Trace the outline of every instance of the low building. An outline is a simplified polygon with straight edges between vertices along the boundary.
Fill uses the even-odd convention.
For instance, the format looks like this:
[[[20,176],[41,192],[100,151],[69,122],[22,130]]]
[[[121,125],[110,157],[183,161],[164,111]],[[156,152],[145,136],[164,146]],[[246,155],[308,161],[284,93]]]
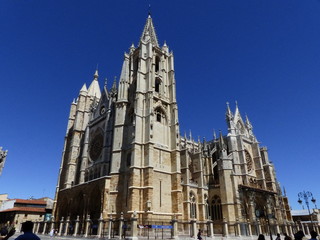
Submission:
[[[306,235],[310,235],[310,232],[312,229],[317,231],[318,233],[320,230],[320,213],[319,209],[310,209],[310,213],[309,214],[309,210],[305,209],[301,209],[303,210],[291,210],[292,217],[294,222],[297,229],[298,230],[302,230]]]
[[[26,222],[24,221],[42,222],[50,220],[52,211],[52,204],[53,200],[49,198],[43,198],[39,199],[11,199],[3,201],[0,207],[0,225],[4,225],[8,224],[13,225],[19,232],[21,228],[21,223]]]

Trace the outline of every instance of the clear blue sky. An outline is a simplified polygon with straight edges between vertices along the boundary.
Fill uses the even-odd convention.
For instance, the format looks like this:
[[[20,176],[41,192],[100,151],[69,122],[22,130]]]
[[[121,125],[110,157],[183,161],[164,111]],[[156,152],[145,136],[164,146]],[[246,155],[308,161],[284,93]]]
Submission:
[[[310,190],[320,203],[319,179],[320,155],[319,127],[320,32],[320,1],[314,0],[303,1],[299,0],[208,0],[204,1],[140,0],[117,1],[41,0],[2,0],[0,4],[0,63],[1,95],[0,145],[9,150],[6,164],[0,179],[0,193],[8,193],[10,198],[20,198],[54,196],[70,105],[84,83],[90,84],[97,64],[99,64],[100,86],[108,77],[110,87],[114,77],[120,74],[124,54],[133,42],[137,45],[147,17],[149,2],[159,41],[162,45],[165,40],[175,56],[175,64],[180,126],[181,133],[192,131],[194,137],[211,139],[213,128],[227,134],[225,119],[226,101],[230,102],[233,110],[237,99],[242,116],[247,114],[253,125],[255,133],[262,146],[267,146],[281,185],[285,187],[293,208],[298,208],[297,193],[303,190]]]

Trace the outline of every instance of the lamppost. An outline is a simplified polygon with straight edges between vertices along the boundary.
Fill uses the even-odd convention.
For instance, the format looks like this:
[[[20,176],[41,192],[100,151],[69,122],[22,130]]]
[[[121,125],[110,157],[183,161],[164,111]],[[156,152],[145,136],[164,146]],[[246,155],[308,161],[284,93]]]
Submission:
[[[314,205],[316,201],[313,196],[311,192],[307,191],[308,192],[303,191],[303,192],[298,193],[298,198],[299,196],[298,203],[301,204],[302,204],[302,202],[301,198],[303,198],[308,209],[308,212],[310,217],[312,229],[313,231],[313,222],[312,217],[310,212],[309,203],[309,198],[311,198],[311,201]]]

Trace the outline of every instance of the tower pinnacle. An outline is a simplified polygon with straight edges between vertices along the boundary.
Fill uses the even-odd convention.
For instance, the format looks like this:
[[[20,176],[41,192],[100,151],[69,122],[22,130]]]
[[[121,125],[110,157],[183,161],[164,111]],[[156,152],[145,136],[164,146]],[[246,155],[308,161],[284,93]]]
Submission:
[[[140,43],[142,41],[148,41],[150,39],[152,44],[155,46],[159,47],[159,46],[156,34],[152,20],[150,12],[149,14],[140,39]]]

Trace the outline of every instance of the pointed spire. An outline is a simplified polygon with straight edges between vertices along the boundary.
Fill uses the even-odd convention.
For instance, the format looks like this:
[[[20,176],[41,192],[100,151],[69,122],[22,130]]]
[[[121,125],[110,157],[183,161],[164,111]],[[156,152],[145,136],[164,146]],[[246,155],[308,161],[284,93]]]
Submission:
[[[234,116],[235,115],[236,116],[238,114],[240,114],[238,106],[238,102],[236,101],[235,100],[236,107]]]
[[[147,40],[151,39],[151,43],[156,46],[159,47],[158,41],[157,38],[153,24],[152,19],[150,14],[149,14],[140,39],[140,43],[142,41],[149,41]]]
[[[251,123],[247,115],[248,114],[245,115],[246,121],[246,125],[249,130],[253,130],[251,129],[253,128]]]
[[[227,107],[226,116],[227,120],[232,120],[233,119],[233,115],[230,109],[229,102],[226,102]]]
[[[217,138],[216,132],[214,128],[213,130],[213,140],[215,141]]]
[[[84,84],[80,90],[80,94],[82,92],[87,92],[88,91],[85,83]]]
[[[108,82],[106,77],[105,79],[104,86],[107,87],[107,82]]]
[[[130,47],[130,53],[134,51],[135,49],[134,43],[132,43],[132,45]]]
[[[219,145],[221,149],[225,149],[225,145],[223,137],[221,130],[219,130]]]
[[[185,130],[184,135],[185,141],[187,141],[187,135]]]
[[[98,76],[99,78],[98,71],[97,69],[94,74],[94,78],[88,89],[88,95],[93,96],[91,97],[96,97],[100,99],[101,95],[100,87],[98,81]]]
[[[192,140],[192,133],[190,128],[189,133],[189,138],[191,142]]]
[[[94,74],[94,80],[98,80],[99,75],[98,74],[98,70],[97,68]],[[97,67],[98,67],[98,66],[97,65]]]
[[[162,50],[167,53],[169,53],[169,49],[166,43],[166,41],[164,41],[164,43],[162,47]]]
[[[111,90],[111,93],[116,94],[117,92],[117,78],[115,75],[113,83]]]

